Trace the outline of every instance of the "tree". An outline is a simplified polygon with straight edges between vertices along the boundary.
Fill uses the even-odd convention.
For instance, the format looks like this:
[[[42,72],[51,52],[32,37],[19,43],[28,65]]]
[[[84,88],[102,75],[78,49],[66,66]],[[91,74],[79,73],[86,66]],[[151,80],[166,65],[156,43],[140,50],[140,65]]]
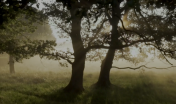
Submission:
[[[96,48],[96,49],[101,48],[105,48],[109,49],[109,47],[103,45],[102,43],[103,43],[102,39],[100,39],[100,40],[97,45],[95,41],[94,42],[95,38],[93,35],[93,38],[89,40],[87,47],[86,46],[85,51],[86,49],[85,54],[90,50]],[[111,41],[112,46],[111,44],[110,48],[111,48],[108,53],[109,53],[109,55],[108,58],[107,56],[107,60],[111,60],[113,60],[114,55],[116,46],[115,47],[116,40],[116,38],[117,40],[116,35],[113,35],[112,37],[113,41]],[[110,75],[108,74],[110,71],[111,65],[112,65],[112,61],[109,63],[111,64],[105,64],[107,66],[104,68],[104,66],[103,64],[102,69],[103,67],[105,70],[104,75],[103,73],[99,79],[103,80],[99,82],[104,82],[104,79],[101,79],[104,78],[104,77],[105,72],[107,74]],[[96,13],[94,14],[98,14],[98,16],[95,16],[97,19],[99,15],[100,16],[102,13],[97,10],[97,13],[96,11],[92,11]],[[58,16],[62,17],[63,16],[63,17],[66,15],[62,15],[65,13],[62,13],[64,12],[58,11],[61,12],[60,15],[61,13],[63,14]],[[117,25],[117,22],[116,22],[112,24],[115,25],[113,26]],[[83,78],[74,78],[77,80],[81,79]],[[115,29],[114,30],[114,34],[117,33]],[[73,35],[75,37],[71,37],[73,38],[80,39],[78,38]],[[72,43],[74,44],[76,43],[73,43],[73,39],[72,38]],[[106,70],[108,67],[109,69],[109,71]],[[71,4],[65,3],[67,4],[71,6]],[[79,32],[80,32],[80,28],[79,30],[76,31]],[[84,50],[78,50],[81,52]],[[70,89],[74,88],[72,87],[68,88]],[[84,68],[80,69],[83,71]],[[74,18],[71,18],[71,22],[72,20]],[[81,37],[83,41],[83,39],[85,38]],[[79,76],[79,74],[75,75],[77,74],[74,75]],[[106,77],[106,75],[105,76],[106,78],[110,78],[108,77]],[[55,8],[57,7],[53,7],[51,8]],[[83,76],[82,72],[81,75],[82,76]],[[119,17],[114,16],[117,18]],[[101,2],[98,3],[101,4]],[[101,6],[100,10],[102,8]],[[105,62],[105,63],[108,62],[108,61]],[[100,8],[95,8],[98,9]],[[62,29],[65,30],[67,29]],[[80,33],[79,36],[80,38]],[[81,43],[84,44],[86,43]],[[78,46],[80,45],[75,45]],[[55,11],[54,13],[56,13]],[[116,21],[118,20],[114,20]],[[77,23],[79,23],[78,21]],[[79,44],[81,44],[80,42]],[[110,57],[109,56],[111,56],[111,58]],[[108,84],[110,84],[109,82]],[[73,22],[72,23],[73,25]],[[102,25],[103,27],[103,24]],[[71,32],[72,34],[72,31]],[[109,58],[110,58],[110,59],[108,59]],[[84,60],[85,62],[85,59]],[[73,72],[72,73],[73,75]],[[72,78],[71,79],[72,81]]]
[[[88,16],[87,13],[88,9],[93,5],[93,0],[87,1],[79,1],[77,0],[73,1],[57,0],[57,2],[61,2],[62,4],[58,4],[60,7],[58,11],[57,8],[54,4],[54,6],[48,6],[50,7],[49,11],[47,11],[48,9],[47,8],[45,12],[48,12],[48,14],[60,19],[65,19],[66,17],[66,20],[63,20],[67,23],[70,23],[71,27],[70,33],[68,28],[68,30],[63,28],[63,26],[58,25],[58,27],[59,27],[65,31],[67,33],[68,33],[72,41],[73,48],[74,52],[74,62],[72,62],[67,58],[69,57],[64,58],[66,60],[71,64],[72,64],[72,72],[71,79],[69,83],[65,88],[65,91],[70,91],[81,92],[84,90],[83,85],[83,73],[85,65],[86,54],[92,47],[86,47],[86,48],[84,47],[89,45],[84,43],[83,42],[83,38],[80,33],[81,31],[81,22],[83,18]],[[63,8],[65,7],[67,7],[67,9]],[[64,26],[67,27],[67,24]],[[86,39],[86,35],[84,35],[85,37]],[[63,7],[61,5],[63,4]],[[67,12],[69,11],[70,13]],[[61,23],[64,24],[66,23]],[[62,58],[64,57],[60,57]]]
[[[69,23],[70,20],[71,22],[71,31],[70,35],[72,42],[74,53],[74,62],[70,64],[72,64],[72,72],[71,79],[69,83],[65,88],[65,91],[71,91],[82,92],[84,90],[83,85],[83,73],[85,65],[86,53],[86,51],[84,47],[83,42],[81,38],[80,31],[81,33],[81,21],[84,16],[86,16],[86,13],[88,9],[89,9],[91,5],[85,5],[81,0],[80,2],[76,0],[72,2],[67,1],[63,0],[57,0],[57,2],[62,2],[64,6],[66,6],[70,13],[70,17],[67,17]]]
[[[97,87],[107,87],[111,85],[109,78],[109,73],[112,66],[113,56],[114,58],[115,53],[115,49],[121,50],[122,49],[126,47],[129,47],[136,44],[137,43],[144,43],[145,45],[149,45],[153,46],[160,51],[163,56],[167,54],[168,53],[171,57],[172,55],[171,54],[176,51],[176,50],[165,48],[169,46],[163,44],[166,42],[172,43],[173,38],[175,35],[175,31],[174,26],[175,22],[174,21],[172,21],[176,19],[171,20],[173,24],[171,25],[168,21],[168,24],[166,19],[170,18],[169,16],[163,17],[163,15],[160,15],[156,13],[149,13],[149,11],[154,11],[147,7],[145,7],[145,1],[140,1],[136,0],[132,1],[127,1],[125,6],[121,8],[120,7],[120,3],[124,2],[122,1],[124,0],[118,1],[114,0],[111,4],[111,11],[107,13],[108,18],[110,23],[112,27],[110,48],[102,64],[101,70],[98,82],[96,84]],[[128,29],[125,28],[121,19],[122,15],[124,11],[126,16],[130,15],[129,19],[128,17],[130,23],[127,27]],[[118,21],[120,21],[124,30],[125,34],[119,32],[119,28],[117,27]],[[129,12],[130,9],[135,11]],[[166,26],[162,28],[162,31],[161,28],[159,28],[163,26]],[[143,10],[147,11],[148,12],[143,12]],[[151,7],[153,6],[156,7],[152,4]],[[137,18],[139,19],[135,20],[133,20]],[[170,28],[165,28],[168,27]]]
[[[20,13],[29,14],[31,15],[35,13],[35,11],[32,6],[32,5],[36,3],[36,0],[1,0],[0,3],[0,12],[1,10],[0,19],[0,29],[4,29],[5,29],[5,25],[3,24],[6,24],[8,22],[13,22]],[[10,59],[9,63],[10,67],[12,73],[14,73],[14,67],[13,65],[14,61],[12,56],[10,54],[9,61]],[[1,41],[2,43],[0,43],[1,45],[2,46],[3,42]],[[3,49],[1,49],[0,50],[2,51],[3,50],[4,53],[4,51]],[[2,32],[4,30],[0,31]]]
[[[157,44],[156,41],[161,41],[161,39],[166,37],[166,35],[161,35],[157,34],[161,37],[155,39],[155,34],[159,31],[156,31],[153,27],[152,29],[156,32],[154,33],[150,33],[150,31],[148,27],[148,23],[149,21],[146,22],[144,18],[150,18],[154,15],[149,13],[148,14],[147,16],[140,17],[140,21],[141,19],[145,24],[146,25],[142,26],[139,24],[135,25],[135,21],[130,21],[127,27],[129,28],[127,28],[123,26],[123,22],[120,18],[124,16],[124,18],[130,16],[128,15],[132,15],[132,17],[130,18],[126,18],[129,20],[135,18],[139,18],[133,14],[137,11],[140,15],[140,11],[145,8],[143,8],[144,4],[146,4],[146,2],[142,1],[141,2],[137,0],[132,1],[128,0],[127,1],[121,0],[107,0],[103,1],[99,0],[88,0],[90,1],[83,0],[79,1],[75,0],[71,1],[57,0],[57,2],[61,2],[62,3],[64,7],[60,6],[60,7],[56,14],[56,10],[57,8],[58,7],[54,6],[51,7],[52,11],[50,15],[53,15],[60,19],[65,18],[66,18],[65,22],[70,23],[72,28],[71,30],[64,29],[63,26],[59,25],[59,27],[69,34],[71,38],[74,52],[74,62],[69,61],[69,59],[67,56],[66,59],[67,61],[72,64],[72,76],[70,81],[68,85],[65,89],[69,91],[82,91],[83,89],[83,73],[85,61],[85,56],[88,51],[92,49],[101,49],[99,48],[109,49],[106,57],[104,60],[102,65],[99,79],[96,85],[99,86],[107,87],[111,85],[109,78],[109,73],[112,66],[112,64],[116,50],[122,51],[126,48],[133,46],[140,47],[140,45],[136,45],[137,44],[142,43],[147,44],[152,43]],[[92,11],[93,16],[97,19],[99,17],[104,13],[106,14],[106,18],[104,19],[108,19],[110,24],[111,24],[112,28],[111,34],[106,35],[102,36],[104,38],[98,39],[94,39],[99,35],[93,34],[92,38],[89,34],[87,38],[88,42],[85,42],[86,39],[80,34],[81,29],[80,24],[81,24],[81,20],[83,17],[87,17],[89,16],[84,14],[92,14],[88,11],[91,11],[92,4],[96,4],[96,8]],[[116,25],[120,22],[122,23],[122,28],[120,28]],[[99,34],[100,29],[95,29],[95,31]],[[122,4],[126,4],[122,7],[120,5]],[[145,34],[142,29],[142,27],[145,31]],[[170,51],[168,50],[165,52],[167,53]],[[67,6],[67,9],[63,8]],[[173,33],[174,31],[176,31],[171,29]],[[105,25],[101,25],[100,27],[102,26],[103,27]],[[151,11],[150,9],[146,8],[147,9]],[[70,11],[70,14],[67,12]],[[103,40],[107,40],[106,42]],[[142,7],[142,9],[139,8]],[[67,25],[64,26],[67,27]],[[106,45],[109,44],[109,46]],[[140,23],[142,22],[137,22]]]
[[[54,41],[55,39],[53,35],[52,37],[52,32],[48,23],[44,21],[43,23],[36,23],[34,24],[37,29],[36,28],[35,32],[31,33],[23,33],[22,35],[26,36],[28,38],[32,41],[35,40],[33,41],[38,41],[40,40],[47,41],[45,40],[50,41]],[[13,73],[15,72],[14,66],[15,60],[14,61],[15,57],[14,55],[14,57],[11,55],[9,55],[9,60],[10,72]],[[54,49],[50,48],[48,48],[52,50]],[[19,60],[22,61],[22,59]],[[33,54],[32,56],[34,56]]]
[[[45,39],[47,38],[45,37],[51,36],[51,30],[49,30],[47,29],[49,25],[46,25],[46,23],[43,27],[41,24],[42,20],[33,21],[35,20],[42,15],[38,12],[38,14],[30,17],[27,16],[30,16],[28,15],[22,15],[16,16],[16,19],[12,20],[10,21],[12,22],[6,22],[6,24],[3,24],[4,29],[1,29],[1,40],[0,44],[1,46],[0,50],[2,53],[5,52],[8,54],[9,54],[9,63],[10,73],[15,73],[14,66],[14,62],[16,61],[20,62],[23,58],[27,58],[27,59],[34,56],[35,55],[39,54],[42,56],[43,56],[43,52],[48,51],[46,52],[50,52],[55,49],[53,47],[56,45],[53,39],[49,41]],[[37,26],[39,28],[33,35],[28,33],[34,32],[36,27]],[[39,31],[41,30],[40,28],[42,28],[45,30],[45,34],[44,31]],[[45,20],[43,23],[47,20],[45,18]],[[27,19],[26,18],[26,17],[29,17]],[[42,19],[41,17],[40,19]],[[36,26],[34,24],[35,23]],[[44,29],[45,27],[46,29]],[[42,35],[43,37],[41,37]],[[34,38],[35,36],[35,40]],[[43,38],[44,36],[45,38]]]

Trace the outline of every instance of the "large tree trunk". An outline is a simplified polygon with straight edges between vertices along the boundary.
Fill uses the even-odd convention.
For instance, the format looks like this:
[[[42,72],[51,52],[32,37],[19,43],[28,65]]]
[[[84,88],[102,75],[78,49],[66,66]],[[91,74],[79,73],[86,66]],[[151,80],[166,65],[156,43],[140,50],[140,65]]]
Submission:
[[[102,87],[107,88],[111,86],[111,83],[109,78],[110,76],[110,70],[112,66],[115,53],[115,49],[117,49],[120,45],[121,47],[121,43],[122,42],[118,41],[119,36],[120,36],[118,31],[117,29],[117,25],[119,21],[120,16],[121,12],[120,14],[120,8],[119,8],[120,6],[118,2],[114,2],[114,4],[112,6],[112,19],[110,21],[111,26],[112,24],[111,39],[110,48],[107,53],[105,58],[102,63],[100,73],[99,78],[96,84],[95,83],[95,87],[99,87],[97,88]]]
[[[109,49],[105,59],[103,61],[101,67],[101,69],[98,81],[96,84],[96,87],[105,87],[105,88],[110,86],[111,84],[109,77],[110,73],[110,69],[111,69],[114,57],[115,51],[115,49]]]
[[[13,73],[15,73],[14,64],[14,60],[12,55],[9,55],[9,66],[11,75]]]
[[[72,65],[72,72],[71,79],[69,83],[65,88],[64,90],[68,92],[79,92],[77,93],[84,91],[83,84],[83,73],[85,65],[85,55],[83,55],[79,57],[75,57],[75,60],[73,64]]]
[[[73,8],[70,10],[72,17],[72,27],[70,36],[72,40],[72,42],[74,53],[74,57],[75,59],[72,65],[72,72],[71,79],[69,83],[65,88],[64,90],[70,92],[82,92],[84,90],[83,85],[83,73],[85,66],[85,61],[86,55],[85,48],[84,48],[80,33],[81,29],[81,21],[82,17],[80,16],[75,16],[75,10],[77,10]]]

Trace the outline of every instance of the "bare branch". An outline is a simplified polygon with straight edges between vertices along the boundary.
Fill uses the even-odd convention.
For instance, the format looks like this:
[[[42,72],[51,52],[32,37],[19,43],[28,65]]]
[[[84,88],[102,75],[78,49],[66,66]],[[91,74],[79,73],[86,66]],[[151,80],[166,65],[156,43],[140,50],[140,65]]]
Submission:
[[[74,63],[70,60],[68,59],[73,59],[66,56],[67,57],[65,57],[60,54],[56,52],[56,54],[52,53],[45,53],[40,55],[47,56],[52,56],[56,58],[57,59],[61,58],[62,59],[67,61],[68,63],[72,64]]]
[[[142,40],[145,40],[145,36],[144,36],[141,34],[135,31],[129,30],[126,29],[123,23],[123,21],[120,17],[116,15],[119,19],[122,25],[122,27],[125,31],[134,33],[138,35],[142,38],[144,39]]]
[[[174,65],[166,58],[165,53],[165,52],[169,52],[165,50],[160,48],[159,48],[158,44],[157,46],[153,44],[145,43],[145,45],[149,45],[153,46],[157,49],[159,50],[159,51],[167,62],[171,65]],[[170,53],[172,52],[176,52],[174,51],[170,51]],[[165,54],[162,53],[163,51],[164,53]]]
[[[166,61],[171,65],[173,65],[165,56],[161,51],[160,52]]]
[[[102,23],[96,32],[93,38],[89,41],[88,45],[89,47],[91,43],[96,37],[99,33],[103,27],[104,23],[109,19],[104,19]]]
[[[131,42],[130,44],[122,45],[122,48],[128,47],[138,43],[145,42],[150,42],[154,41],[154,39],[151,39],[147,40],[139,40]]]
[[[167,69],[171,68],[176,67],[176,66],[172,66],[164,68],[154,67],[148,67],[144,65],[142,65],[140,66],[135,68],[129,67],[120,67],[112,66],[112,68],[123,69],[130,69],[134,70],[139,69],[143,67],[149,69]]]
[[[65,32],[70,35],[71,33],[66,29],[59,24],[56,25],[60,28]]]
[[[141,42],[150,42],[154,40],[152,39],[148,40],[141,40],[133,41],[132,43],[125,45],[120,46],[122,47],[114,47],[117,49],[122,49],[126,47],[128,47]],[[94,46],[90,46],[86,48],[86,52],[87,52],[91,49],[98,49],[102,48],[105,49],[109,49],[110,47],[109,46],[99,45],[92,45]]]
[[[170,62],[169,61],[162,52],[164,50],[159,49],[159,48],[158,44],[154,45],[153,46],[158,49],[166,60],[170,65],[174,65]],[[139,12],[140,16],[143,18],[147,26],[150,30],[151,35],[152,34],[152,30],[149,24],[148,23],[148,22],[144,17],[140,11]],[[119,18],[122,24],[123,29],[126,31],[130,31],[135,33],[142,37],[144,39],[143,41],[146,42],[144,41],[146,39],[138,33],[130,30],[128,30],[124,27],[123,20],[122,22],[121,18]],[[139,19],[137,15],[135,8],[134,10],[135,14],[137,17]],[[150,39],[152,40],[148,41],[149,42],[155,41],[155,39]],[[137,41],[135,42],[134,42],[130,45],[136,44],[134,43],[139,43]],[[129,45],[126,45],[127,48]],[[139,40],[139,42],[140,42],[140,41]],[[156,47],[156,45],[157,45],[157,46]],[[142,41],[141,41],[141,42],[142,42]]]
[[[111,25],[113,21],[112,20],[112,19],[109,14],[106,8],[105,12],[106,16],[107,16],[109,21],[110,21],[110,23]]]
[[[129,11],[128,0],[125,5],[125,6],[120,9],[121,12],[125,11],[124,15],[125,14]]]
[[[95,46],[90,46],[85,49],[86,51],[87,52],[92,49],[101,49],[101,48],[105,49],[109,49],[110,47],[109,46],[99,45],[93,45]]]

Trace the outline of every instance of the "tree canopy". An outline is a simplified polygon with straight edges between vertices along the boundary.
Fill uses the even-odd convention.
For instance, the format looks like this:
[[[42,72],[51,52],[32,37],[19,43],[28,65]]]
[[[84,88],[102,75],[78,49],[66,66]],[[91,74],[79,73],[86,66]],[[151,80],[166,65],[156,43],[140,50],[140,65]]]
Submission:
[[[0,28],[4,28],[3,26],[4,22],[8,22],[10,18],[11,19],[15,19],[17,15],[23,11],[23,13],[26,13],[31,14],[35,13],[34,8],[31,6],[36,3],[37,3],[36,0],[1,0],[0,3],[0,12],[1,10],[0,17]]]
[[[74,62],[70,64],[74,65],[76,58],[77,50],[80,58],[85,56],[80,56],[81,54],[85,54],[93,49],[108,49],[108,52],[105,58],[101,68],[100,76],[103,76],[101,80],[107,80],[103,78],[109,78],[109,74],[115,54],[115,53],[119,55],[119,57],[124,58],[128,60],[133,61],[128,54],[131,47],[136,47],[141,52],[145,53],[146,52],[141,50],[148,46],[152,46],[153,48],[147,48],[151,50],[154,48],[160,51],[161,55],[169,62],[166,57],[174,58],[175,54],[175,49],[173,49],[174,45],[175,37],[175,4],[173,0],[167,1],[159,1],[147,0],[149,1],[141,0],[88,0],[90,1],[83,0],[77,1],[79,0],[57,0],[55,4],[51,5],[46,5],[50,8],[46,10],[47,15],[50,15],[58,27],[64,32],[70,36],[72,41],[74,53],[73,52],[74,58]],[[106,31],[101,30],[107,28],[106,26],[112,27],[112,30]],[[93,29],[93,26],[98,20],[100,25]],[[74,26],[80,27],[81,24],[82,29],[73,27]],[[104,75],[101,74],[104,69]],[[78,23],[74,25],[74,21]],[[123,26],[119,26],[120,23]],[[69,60],[68,56],[66,60]],[[81,61],[81,58],[77,59]],[[82,66],[82,71],[84,68]],[[91,54],[88,55],[91,56]]]

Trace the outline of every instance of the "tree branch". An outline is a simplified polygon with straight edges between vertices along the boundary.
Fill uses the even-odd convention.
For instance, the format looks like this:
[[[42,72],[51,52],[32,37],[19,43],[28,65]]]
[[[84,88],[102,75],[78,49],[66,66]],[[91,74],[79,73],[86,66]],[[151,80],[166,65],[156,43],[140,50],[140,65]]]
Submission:
[[[125,6],[120,9],[121,12],[125,11],[124,15],[125,14],[129,11],[129,7],[128,4],[129,0],[128,0],[125,5]]]
[[[165,56],[161,51],[160,52],[166,61],[171,65],[173,65]]]
[[[104,23],[109,19],[104,19],[102,23],[96,32],[93,38],[89,41],[88,45],[89,47],[91,43],[96,37],[99,33],[103,27]]]
[[[122,45],[122,48],[128,47],[138,43],[145,42],[151,42],[155,40],[153,39],[149,39],[151,40],[139,40],[131,42],[130,44]]]
[[[157,46],[153,44],[145,43],[145,45],[149,45],[153,46],[157,49],[158,49],[161,54],[167,62],[171,65],[174,65],[166,58],[165,53],[165,52],[169,52],[165,50],[160,48],[157,44]],[[174,51],[170,51],[170,53],[172,52],[176,52]],[[163,51],[164,53],[165,54],[162,53]]]
[[[110,47],[109,46],[99,45],[93,45],[95,46],[90,46],[85,49],[86,51],[87,52],[92,49],[101,49],[101,48],[105,49],[109,49]]]
[[[108,19],[110,22],[111,25],[113,21],[112,20],[112,19],[109,14],[107,10],[108,9],[105,9],[105,13],[108,18]]]
[[[65,32],[70,35],[71,33],[66,29],[59,24],[56,25],[60,28]]]
[[[56,57],[56,59],[62,58],[60,59],[62,59],[67,61],[68,63],[73,64],[73,63],[70,59],[69,61],[69,57],[65,57],[60,54],[56,52],[56,54],[52,53],[51,55],[51,53],[47,53],[41,54],[39,55],[46,56],[51,56]],[[59,57],[59,58],[58,58],[58,57]]]
[[[171,68],[176,67],[176,66],[172,66],[164,68],[154,67],[148,67],[144,65],[141,65],[141,66],[133,68],[131,67],[120,67],[112,66],[112,68],[123,69],[130,69],[134,70],[139,69],[143,67],[149,69],[167,69]]]

